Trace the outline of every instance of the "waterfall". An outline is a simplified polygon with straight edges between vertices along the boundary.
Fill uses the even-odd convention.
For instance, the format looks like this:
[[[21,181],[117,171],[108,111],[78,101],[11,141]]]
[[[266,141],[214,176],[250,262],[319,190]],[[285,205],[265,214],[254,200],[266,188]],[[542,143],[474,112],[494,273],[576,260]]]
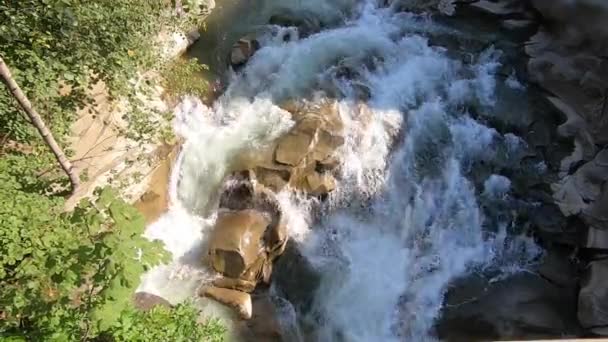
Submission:
[[[174,257],[173,263],[155,268],[143,277],[140,289],[159,295],[175,303],[194,296],[198,285],[213,278],[213,274],[201,264],[207,233],[214,221],[214,193],[240,153],[261,149],[288,130],[293,124],[288,113],[277,106],[288,99],[331,95],[338,99],[340,116],[346,127],[346,144],[339,150],[343,157],[338,188],[325,205],[332,209],[318,221],[311,219],[311,202],[284,191],[278,196],[288,218],[290,235],[300,244],[303,253],[321,273],[321,284],[315,296],[311,316],[318,317],[315,338],[319,341],[417,341],[433,339],[432,327],[438,317],[449,282],[470,271],[534,257],[538,251],[523,238],[514,242],[524,246],[524,257],[510,253],[505,230],[511,222],[489,222],[479,203],[489,196],[498,201],[509,192],[509,179],[495,174],[484,182],[486,189],[479,189],[467,176],[473,164],[480,161],[491,162],[500,154],[513,153],[524,143],[514,144],[512,135],[503,136],[467,112],[471,105],[491,110],[495,100],[496,73],[502,53],[490,46],[467,62],[450,56],[445,48],[432,45],[425,33],[440,30],[427,15],[396,13],[393,9],[378,7],[377,1],[352,1],[347,16],[336,25],[305,38],[285,41],[275,31],[260,39],[263,44],[241,73],[234,76],[225,94],[210,108],[195,99],[185,99],[176,110],[175,131],[186,140],[171,179],[171,207],[163,217],[147,229],[146,237],[163,241]],[[369,98],[364,105],[354,97],[361,87],[368,90]],[[335,73],[338,67],[348,67],[355,76],[349,79]],[[367,123],[361,121],[361,111],[366,111]],[[330,7],[331,1],[320,2]]]

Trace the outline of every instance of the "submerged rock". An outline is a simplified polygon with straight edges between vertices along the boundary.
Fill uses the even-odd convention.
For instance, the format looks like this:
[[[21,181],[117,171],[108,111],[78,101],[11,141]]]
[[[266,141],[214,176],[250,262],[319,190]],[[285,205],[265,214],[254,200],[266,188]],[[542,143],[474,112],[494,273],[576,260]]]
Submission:
[[[289,27],[297,27],[300,37],[306,37],[321,30],[321,23],[318,17],[315,13],[303,11],[298,11],[297,13],[290,9],[284,8],[271,16],[268,24]]]

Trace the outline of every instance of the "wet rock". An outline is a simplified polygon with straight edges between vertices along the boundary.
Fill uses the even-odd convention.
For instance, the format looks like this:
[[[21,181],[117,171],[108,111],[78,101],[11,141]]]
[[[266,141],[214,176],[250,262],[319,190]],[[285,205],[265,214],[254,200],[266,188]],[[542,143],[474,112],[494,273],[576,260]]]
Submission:
[[[587,229],[582,242],[582,247],[595,249],[599,249],[608,250],[608,230],[604,229],[598,229],[591,226],[587,228]]]
[[[602,196],[602,186],[608,179],[608,149],[604,149],[591,161],[580,167],[574,174],[567,176],[558,183],[553,185],[554,195],[555,202],[566,216],[576,215],[583,212],[593,215],[594,210],[591,206],[596,200],[605,198]]]
[[[486,279],[475,277],[462,280],[449,291],[443,311],[443,315],[438,324],[439,337],[448,341],[468,341],[478,339],[516,339],[524,336],[531,339],[540,338],[579,336],[580,332],[575,313],[576,309],[576,289],[571,287],[561,288],[542,278],[528,273],[522,273],[500,281],[488,283]]]
[[[332,155],[340,146],[344,145],[345,139],[341,136],[332,134],[326,130],[322,129],[318,133],[316,142],[312,153],[312,158],[317,161],[324,161],[329,159]]]
[[[212,267],[218,272],[230,278],[239,278],[254,264],[259,257],[260,250],[263,250],[262,239],[264,232],[270,223],[270,219],[261,213],[254,210],[244,210],[236,212],[226,212],[220,213],[210,239],[209,252]]]
[[[308,259],[298,250],[298,246],[296,242],[290,240],[287,244],[284,254],[278,260],[274,266],[272,285],[277,291],[277,293],[291,303],[299,314],[305,314],[310,311],[314,299],[314,295],[320,284],[321,278],[320,274],[316,271]]]
[[[278,311],[270,296],[266,295],[258,295],[253,297],[252,302],[252,311],[253,313],[251,319],[241,322],[238,327],[239,333],[242,339],[246,341],[283,342],[283,334]]]
[[[211,298],[235,310],[242,319],[250,319],[252,316],[252,305],[251,296],[247,293],[240,291],[229,289],[210,286],[201,288],[199,292],[200,296]]]
[[[223,183],[220,192],[219,208],[234,210],[254,209],[254,205],[253,201],[255,191],[251,179],[254,176],[249,172],[242,172],[244,173],[239,173],[228,176]]]
[[[293,189],[316,196],[323,195],[334,190],[336,181],[333,174],[342,161],[338,150],[345,144],[344,127],[337,102],[332,100],[323,99],[315,102],[299,101],[288,101],[281,106],[284,110],[289,111],[295,123],[291,130],[268,146],[254,153],[245,153],[237,158],[236,169],[247,170],[258,183],[275,192],[282,191],[287,185]],[[366,118],[362,116],[364,124]]]
[[[565,288],[576,288],[578,284],[578,268],[571,256],[573,255],[573,249],[568,247],[554,246],[549,246],[546,253],[543,257],[542,261],[539,267],[538,271],[541,276],[557,286]]]
[[[296,131],[285,136],[280,139],[277,146],[275,160],[279,163],[295,166],[299,165],[308,153],[314,136],[306,132]]]
[[[330,174],[326,173],[321,174],[317,172],[314,172],[306,176],[306,180],[308,185],[309,190],[308,192],[314,196],[326,194],[333,191],[336,187],[336,181],[334,177]]]
[[[604,182],[599,195],[596,200],[583,210],[581,217],[590,228],[590,232],[592,230],[596,232],[589,234],[597,237],[600,234],[605,237],[608,232],[608,182]],[[598,248],[608,248],[608,244],[604,243],[603,242],[602,247],[595,247]],[[605,238],[601,238],[606,242]]]
[[[290,171],[286,170],[275,170],[263,167],[256,167],[255,170],[256,180],[265,186],[276,192],[281,191],[288,183],[291,176]]]
[[[232,47],[230,54],[230,63],[233,68],[237,69],[245,65],[247,62],[255,53],[260,47],[259,43],[254,37],[246,36],[235,43]]]
[[[163,298],[153,294],[145,292],[136,292],[133,298],[134,306],[138,309],[144,311],[148,311],[152,309],[157,306],[162,306],[168,308],[172,306],[170,302]]]
[[[606,285],[608,282],[608,260],[599,260],[590,262],[585,272],[584,278],[581,284],[581,288],[578,299],[578,317],[582,326],[588,329],[594,330],[603,334],[607,331],[603,330],[608,328],[608,288]]]

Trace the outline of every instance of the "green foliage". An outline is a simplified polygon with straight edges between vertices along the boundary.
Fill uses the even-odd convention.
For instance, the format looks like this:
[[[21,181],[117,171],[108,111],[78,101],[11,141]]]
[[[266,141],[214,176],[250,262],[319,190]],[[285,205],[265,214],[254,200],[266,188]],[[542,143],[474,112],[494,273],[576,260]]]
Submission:
[[[142,237],[145,221],[136,209],[117,197],[111,189],[97,190],[94,201],[82,201],[73,212],[63,213],[63,198],[47,195],[55,185],[53,176],[40,177],[40,170],[49,165],[46,153],[39,154],[35,149],[30,155],[4,154],[0,161],[0,266],[0,340],[57,341],[89,340],[101,335],[118,340],[137,340],[134,336],[141,335],[144,341],[150,336],[167,337],[155,340],[191,341],[190,336],[207,341],[220,341],[224,331],[216,321],[200,326],[196,325],[195,310],[181,305],[174,310],[164,309],[145,314],[134,311],[130,304],[132,295],[144,271],[169,258],[159,242],[151,242]]]
[[[4,86],[0,86],[0,341],[79,341],[99,339],[106,340],[151,340],[190,341],[192,336],[207,341],[221,341],[223,328],[215,321],[200,326],[196,325],[195,311],[189,306],[179,306],[175,309],[158,309],[146,314],[135,311],[129,303],[144,271],[169,258],[160,244],[143,238],[144,220],[137,210],[120,199],[112,189],[97,190],[93,200],[82,201],[73,212],[63,212],[64,200],[56,189],[65,189],[68,183],[51,154]],[[1,0],[0,5],[0,52],[18,82],[57,139],[63,142],[76,116],[76,110],[92,103],[91,87],[102,80],[112,98],[128,97],[133,108],[128,118],[133,138],[167,135],[164,128],[151,130],[150,113],[142,111],[130,81],[141,71],[157,68],[155,38],[161,28],[185,23],[171,17],[171,1],[161,0]],[[24,148],[11,148],[7,141]],[[166,121],[168,113],[160,115]]]
[[[166,90],[169,96],[175,99],[187,95],[193,95],[202,98],[207,96],[209,87],[207,83],[203,78],[202,74],[204,70],[208,70],[208,67],[199,63],[197,59],[193,58],[191,59],[179,59],[168,64],[164,69],[162,74],[164,82],[163,86]]]
[[[0,3],[0,52],[13,72],[14,76],[47,123],[60,138],[66,133],[74,117],[75,110],[92,101],[85,91],[98,81],[104,81],[112,96],[125,95],[129,89],[128,80],[143,68],[150,68],[154,63],[153,37],[160,29],[167,4],[162,0],[114,0],[108,1],[72,0],[5,0]],[[8,135],[13,139],[23,141],[33,138],[35,133],[23,117],[6,90],[1,90],[0,95],[0,134]]]
[[[3,228],[0,232],[0,303],[3,318],[0,322],[0,332],[18,331],[28,338],[36,340],[76,340],[84,336],[93,336],[113,325],[122,311],[128,307],[131,295],[138,284],[141,274],[150,267],[166,259],[167,255],[158,242],[153,243],[143,238],[144,220],[137,210],[116,197],[110,189],[99,190],[96,201],[92,203],[84,201],[71,213],[62,213],[62,199],[25,191],[28,181],[26,176],[25,182],[15,173],[23,159],[8,156],[0,161],[0,224]]]
[[[171,309],[159,306],[148,312],[132,311],[127,311],[123,313],[118,322],[111,331],[112,337],[118,342],[176,341],[177,342],[199,341],[212,342],[221,342],[225,341],[226,329],[218,320],[210,320],[201,325],[197,323],[199,313],[191,304],[183,304]]]

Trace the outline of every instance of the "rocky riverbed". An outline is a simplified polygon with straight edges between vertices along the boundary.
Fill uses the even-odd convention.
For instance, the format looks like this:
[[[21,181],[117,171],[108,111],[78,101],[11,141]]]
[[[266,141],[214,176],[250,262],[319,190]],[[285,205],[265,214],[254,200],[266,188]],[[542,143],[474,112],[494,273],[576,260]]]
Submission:
[[[170,210],[149,228],[146,236],[163,240],[175,257],[173,264],[154,269],[144,279],[140,289],[174,303],[196,296],[199,287],[218,282],[207,255],[217,242],[209,237],[221,226],[222,199],[235,176],[246,172],[248,185],[272,194],[289,240],[269,273],[260,274],[251,298],[251,319],[235,324],[245,340],[328,341],[469,340],[607,335],[608,315],[607,265],[608,157],[605,146],[607,70],[604,21],[608,18],[608,7],[597,1],[557,1],[549,6],[541,1],[514,0],[461,2],[353,1],[269,2],[254,5],[235,2],[224,11],[218,9],[214,33],[212,54],[194,53],[215,62],[218,75],[227,86],[222,96],[209,108],[196,99],[185,99],[176,110],[176,131],[185,141],[170,181]],[[216,23],[237,18],[240,24],[219,33]],[[211,300],[199,298],[203,312],[218,313]],[[253,204],[229,210],[264,210]]]

